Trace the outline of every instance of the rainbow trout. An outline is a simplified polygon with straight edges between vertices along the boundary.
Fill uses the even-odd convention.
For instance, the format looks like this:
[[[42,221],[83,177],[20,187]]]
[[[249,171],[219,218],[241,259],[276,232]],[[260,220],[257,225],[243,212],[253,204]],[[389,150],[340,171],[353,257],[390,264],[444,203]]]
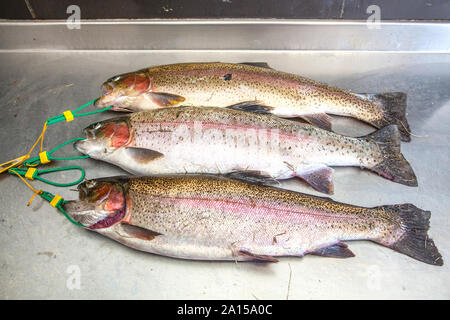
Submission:
[[[333,170],[330,166],[355,166],[373,171],[390,180],[409,186],[417,186],[417,181],[412,169],[400,152],[400,141],[397,127],[393,124],[367,136],[357,138],[347,137],[306,124],[281,118],[268,114],[256,114],[224,108],[202,107],[180,107],[158,109],[145,112],[132,113],[127,116],[112,119],[93,124],[84,130],[87,138],[74,144],[79,151],[93,158],[109,162],[137,175],[192,173],[230,174],[243,178],[263,180],[286,179],[293,177],[300,177],[318,191],[331,194],[333,190]]]
[[[406,93],[356,94],[299,76],[274,70],[269,67],[260,67],[250,63],[237,64],[225,63],[182,63],[152,67],[112,77],[102,85],[102,96],[94,103],[97,107],[102,108],[112,105],[112,110],[123,111],[145,111],[157,108],[183,105],[188,106],[205,106],[226,107],[259,113],[271,113],[281,117],[300,117],[314,125],[330,130],[331,124],[329,114],[352,117],[370,124],[378,129],[391,124],[398,125],[403,141],[410,141],[409,127],[405,116],[406,104]]]
[[[174,176],[135,178],[119,177],[90,180],[79,185],[79,200],[65,202],[64,209],[72,219],[90,229],[130,247],[143,251],[177,258],[207,260],[231,260],[242,261],[253,260],[276,262],[279,256],[302,256],[311,254],[329,257],[345,258],[355,256],[342,241],[351,240],[370,240],[416,259],[432,265],[443,265],[443,260],[433,242],[428,236],[430,212],[422,210],[411,204],[394,205],[366,208],[339,203],[327,198],[316,197],[295,192],[217,176],[185,176]]]

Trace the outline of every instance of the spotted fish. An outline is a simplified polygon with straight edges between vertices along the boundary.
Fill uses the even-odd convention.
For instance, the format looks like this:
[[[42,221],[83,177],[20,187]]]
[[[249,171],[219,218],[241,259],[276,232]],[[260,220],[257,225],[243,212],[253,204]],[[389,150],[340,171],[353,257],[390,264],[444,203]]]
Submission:
[[[394,124],[366,136],[358,138],[347,137],[306,124],[281,118],[268,114],[254,114],[232,109],[212,107],[179,107],[158,109],[145,112],[132,113],[126,116],[95,123],[85,129],[87,139],[75,143],[77,149],[93,158],[109,162],[137,175],[190,173],[230,174],[244,178],[261,180],[286,179],[298,176],[317,190],[326,193],[333,193],[332,166],[354,166],[371,170],[390,180],[409,186],[417,186],[417,181],[412,169],[400,152],[399,132]]]
[[[66,202],[63,207],[69,216],[87,228],[135,249],[176,258],[206,260],[221,260],[277,262],[279,256],[302,256],[311,254],[328,257],[346,258],[355,256],[342,241],[351,240],[370,240],[416,259],[432,265],[443,265],[443,260],[434,243],[428,236],[430,212],[422,210],[411,204],[394,205],[366,208],[339,203],[327,198],[316,197],[295,192],[217,176],[185,176],[174,176],[136,178],[122,177],[89,180],[79,185],[79,200]]]
[[[355,94],[302,77],[268,68],[246,63],[241,64],[221,63],[181,63],[148,68],[110,78],[102,86],[103,94],[94,104],[101,108],[113,105],[112,110],[123,111],[145,111],[157,108],[183,105],[188,106],[207,106],[226,107],[260,113],[271,113],[281,117],[300,117],[314,125],[330,130],[331,124],[329,114],[352,117],[368,123],[377,128],[381,128],[391,124],[398,125],[403,141],[410,141],[409,127],[405,116],[406,102],[406,94],[397,92],[378,94]]]

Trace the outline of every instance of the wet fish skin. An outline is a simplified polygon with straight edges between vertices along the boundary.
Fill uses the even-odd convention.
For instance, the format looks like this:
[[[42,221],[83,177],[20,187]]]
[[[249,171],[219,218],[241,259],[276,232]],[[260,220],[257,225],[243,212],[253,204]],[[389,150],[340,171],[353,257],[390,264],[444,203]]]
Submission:
[[[95,103],[97,107],[102,108],[113,104],[113,110],[122,111],[145,111],[163,107],[176,106],[209,106],[224,107],[252,101],[266,107],[266,111],[282,117],[302,117],[309,122],[327,128],[332,127],[326,114],[348,116],[361,120],[379,128],[392,124],[398,125],[404,141],[410,140],[408,123],[405,116],[406,98],[405,93],[369,94],[356,94],[302,77],[272,69],[243,64],[217,63],[185,63],[156,66],[113,77],[107,80],[103,85],[103,94]]]
[[[166,108],[132,114],[94,124],[85,130],[88,139],[77,142],[76,148],[81,152],[89,155],[93,158],[113,163],[136,175],[187,173],[204,173],[225,174],[238,171],[258,171],[263,175],[278,179],[286,179],[296,176],[304,180],[320,192],[333,193],[332,172],[331,166],[354,166],[369,169],[388,179],[410,186],[417,186],[417,180],[412,169],[400,152],[400,142],[398,132],[395,126],[390,126],[366,137],[355,138],[339,135],[310,125],[284,119],[268,114],[255,114],[224,108],[202,107],[179,107],[177,108]]]
[[[295,192],[211,175],[184,175],[135,178],[122,177],[92,180],[80,185],[80,200],[67,202],[64,209],[77,222],[90,222],[86,227],[135,249],[176,258],[207,260],[233,260],[240,261],[257,260],[275,263],[280,256],[302,256],[309,254],[344,258],[354,256],[342,241],[351,240],[370,240],[429,264],[442,265],[443,261],[433,242],[427,235],[430,213],[409,204],[366,208],[339,203],[327,198],[316,197]],[[97,207],[101,212],[110,207],[106,223],[90,218],[93,214],[91,207]],[[99,196],[104,195],[108,187],[114,191],[112,197]],[[123,197],[117,196],[117,190],[122,190]],[[91,196],[86,198],[86,188]]]

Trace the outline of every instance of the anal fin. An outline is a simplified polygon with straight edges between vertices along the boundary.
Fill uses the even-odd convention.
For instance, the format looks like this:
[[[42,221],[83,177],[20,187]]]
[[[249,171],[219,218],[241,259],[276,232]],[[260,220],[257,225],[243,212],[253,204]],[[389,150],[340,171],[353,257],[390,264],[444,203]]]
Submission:
[[[274,178],[259,171],[254,170],[251,170],[247,171],[236,171],[225,174],[223,175],[228,178],[241,180],[253,183],[265,185],[278,183],[278,181]]]
[[[316,190],[320,192],[329,194],[333,194],[334,190],[333,181],[333,174],[334,170],[332,168],[325,166],[319,166],[321,167],[311,168],[302,172],[296,173],[296,175],[302,179],[310,185]]]
[[[327,247],[316,250],[309,254],[326,257],[340,258],[344,258],[355,257],[354,253],[350,250],[346,244],[342,242],[338,242],[338,243]]]
[[[322,129],[326,130],[331,131],[332,127],[331,121],[331,117],[329,116],[325,113],[314,113],[316,114],[311,114],[303,115],[299,116],[309,123]]]
[[[254,254],[249,251],[245,249],[242,249],[238,251],[238,254],[252,258],[254,260],[262,262],[279,262],[279,260],[271,256],[267,255],[262,255]]]

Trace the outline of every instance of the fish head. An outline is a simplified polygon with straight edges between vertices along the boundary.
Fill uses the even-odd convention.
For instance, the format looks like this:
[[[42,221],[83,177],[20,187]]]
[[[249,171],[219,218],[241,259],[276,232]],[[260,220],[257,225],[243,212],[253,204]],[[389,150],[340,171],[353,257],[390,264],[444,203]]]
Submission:
[[[63,206],[64,210],[70,218],[90,229],[95,229],[106,228],[120,222],[125,218],[127,211],[127,184],[125,178],[109,178],[88,180],[78,185],[79,196],[79,200],[70,201],[66,201]]]
[[[132,139],[132,134],[127,117],[120,117],[95,123],[84,129],[86,139],[78,141],[73,146],[80,152],[96,159],[107,160],[120,148],[129,144]]]
[[[142,96],[151,91],[151,85],[152,87],[151,79],[146,70],[139,70],[139,71],[123,74],[112,77],[102,84],[102,96],[94,102],[94,107],[103,108],[110,106],[112,106],[111,110],[118,111],[138,111],[138,105],[140,100],[142,100]]]

